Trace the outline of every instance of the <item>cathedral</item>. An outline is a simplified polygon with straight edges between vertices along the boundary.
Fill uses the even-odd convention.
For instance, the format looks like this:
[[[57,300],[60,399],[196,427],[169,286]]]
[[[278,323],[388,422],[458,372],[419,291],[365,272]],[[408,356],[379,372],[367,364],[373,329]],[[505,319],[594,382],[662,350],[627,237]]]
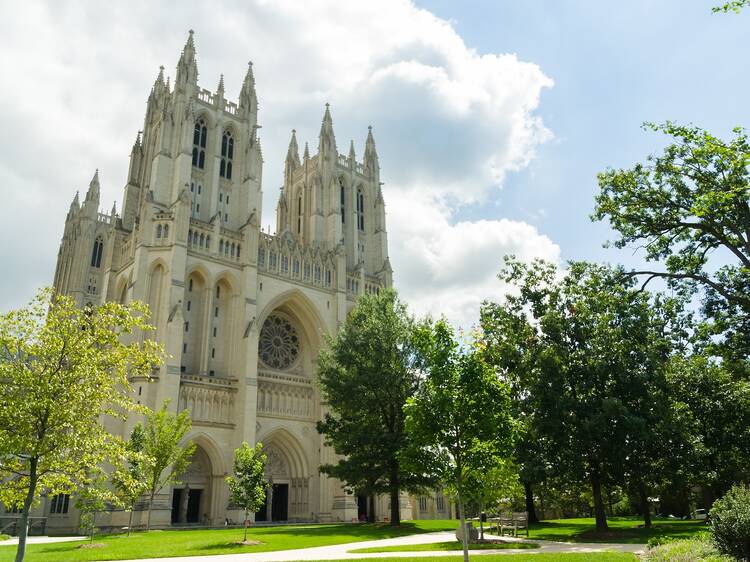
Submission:
[[[67,214],[53,286],[82,304],[141,300],[150,306],[155,337],[166,348],[167,361],[150,379],[132,380],[136,400],[156,410],[167,400],[172,411],[189,410],[193,422],[188,438],[198,445],[192,463],[178,485],[160,492],[151,518],[155,527],[189,524],[217,525],[243,520],[240,511],[230,505],[225,478],[232,470],[233,451],[243,443],[264,443],[270,486],[265,506],[255,514],[256,521],[353,521],[373,508],[366,499],[347,493],[340,482],[319,473],[319,465],[336,461],[333,450],[325,446],[315,426],[322,413],[321,395],[315,384],[316,358],[326,335],[334,334],[359,296],[392,285],[378,156],[371,129],[367,133],[362,161],[356,159],[353,141],[347,153],[338,152],[330,110],[326,103],[315,154],[305,145],[301,156],[294,130],[286,154],[283,183],[276,209],[276,234],[261,230],[263,156],[258,131],[258,97],[250,63],[237,102],[225,98],[223,76],[214,93],[199,86],[194,39],[192,30],[179,58],[173,84],[160,70],[148,97],[144,124],[133,143],[121,211],[101,212],[99,172],[95,173],[82,202],[77,193]],[[47,499],[48,532],[78,527],[72,501],[56,497]],[[114,528],[127,523],[127,514],[113,510],[100,524]],[[112,424],[111,432],[127,438],[137,418]],[[375,517],[381,520],[389,515],[386,497],[374,501]],[[402,518],[413,518],[412,499],[402,496]],[[146,522],[142,505],[134,514],[135,524]],[[448,502],[429,497],[432,512]]]

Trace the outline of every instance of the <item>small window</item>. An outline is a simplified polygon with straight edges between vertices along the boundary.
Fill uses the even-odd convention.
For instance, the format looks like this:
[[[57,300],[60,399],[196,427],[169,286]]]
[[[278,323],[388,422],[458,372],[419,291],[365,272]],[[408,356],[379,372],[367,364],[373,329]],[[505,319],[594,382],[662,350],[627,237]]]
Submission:
[[[189,292],[192,292],[193,288],[193,280],[192,277],[189,281],[188,288]]]
[[[217,335],[217,327],[213,327],[213,337],[216,337]]]
[[[69,509],[69,502],[70,496],[67,494],[59,494],[52,497],[50,505],[50,514],[67,514]]]
[[[182,349],[183,353],[187,353],[188,346],[187,343],[183,343]]]
[[[426,512],[427,510],[427,498],[424,496],[419,496],[419,506],[420,512]]]
[[[223,193],[220,193],[219,198],[220,202],[224,201],[223,200]]]
[[[215,348],[212,348],[211,355],[212,359],[215,358]]]
[[[156,229],[156,238],[161,238],[162,236],[162,226],[163,225],[159,224]]]
[[[198,185],[197,192],[200,196],[202,189],[202,187],[199,183]]]
[[[196,204],[196,212],[200,212],[200,204],[198,204],[200,203]]]
[[[217,286],[216,289],[216,297],[217,299],[220,298],[220,286]]]
[[[217,317],[219,316],[219,308],[217,307],[215,307],[215,312],[214,316]]]
[[[345,188],[342,180],[340,178],[340,207],[341,217],[342,223],[345,223]]]
[[[357,218],[358,228],[360,231],[364,231],[364,197],[362,191],[358,189],[357,194]]]
[[[190,311],[191,309],[191,302],[189,299],[187,302],[187,311]]]
[[[184,325],[184,331],[187,332],[189,331],[189,322],[185,322]]]

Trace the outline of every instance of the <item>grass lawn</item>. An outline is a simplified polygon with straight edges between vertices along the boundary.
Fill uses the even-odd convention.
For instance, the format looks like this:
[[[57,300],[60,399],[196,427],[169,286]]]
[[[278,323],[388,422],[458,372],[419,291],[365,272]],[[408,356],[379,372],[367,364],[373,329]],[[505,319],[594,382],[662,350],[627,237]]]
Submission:
[[[26,559],[30,562],[69,562],[103,560],[121,560],[142,558],[263,552],[339,544],[397,537],[406,535],[456,529],[456,523],[450,520],[442,521],[416,521],[402,523],[401,527],[391,527],[386,524],[349,524],[262,526],[249,529],[248,538],[262,543],[257,545],[247,546],[235,544],[243,538],[243,529],[195,530],[170,530],[133,533],[130,537],[123,535],[97,536],[94,542],[105,546],[94,548],[80,548],[85,543],[71,542],[28,545]],[[16,546],[0,546],[0,562],[14,561]]]
[[[507,555],[499,554],[482,555],[475,559],[484,562],[637,562],[638,558],[634,554],[613,552],[602,552],[598,553],[567,553],[511,554]],[[349,562],[360,560],[374,560],[378,562],[423,562],[430,560],[437,562],[463,562],[462,556],[438,556],[429,558],[421,557],[395,557],[391,558],[363,559],[351,558]]]
[[[688,520],[654,519],[652,529],[645,529],[642,519],[634,517],[608,517],[609,531],[604,534],[597,534],[595,530],[595,523],[594,518],[563,519],[538,523],[529,525],[529,538],[567,542],[628,543],[647,543],[650,537],[667,536],[675,538],[689,538],[702,531],[706,531],[706,526],[703,521]]]
[[[434,551],[454,551],[463,549],[462,543],[458,541],[445,542],[421,544],[363,548],[348,550],[352,553],[372,553],[395,552]],[[502,543],[469,543],[469,550],[510,549],[522,549],[539,548],[539,544],[524,542],[506,542]]]

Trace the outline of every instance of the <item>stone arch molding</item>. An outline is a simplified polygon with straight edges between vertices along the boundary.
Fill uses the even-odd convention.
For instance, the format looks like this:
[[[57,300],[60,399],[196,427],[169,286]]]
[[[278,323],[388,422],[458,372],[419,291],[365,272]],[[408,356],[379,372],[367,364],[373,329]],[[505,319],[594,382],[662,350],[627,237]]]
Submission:
[[[263,443],[263,449],[267,456],[267,475],[276,477],[289,478],[307,478],[309,474],[309,464],[304,451],[297,438],[292,435],[287,429],[279,428],[263,436],[259,441]]]
[[[298,328],[303,332],[308,343],[315,349],[319,348],[322,343],[324,333],[328,331],[325,323],[317,308],[301,290],[295,288],[280,294],[273,298],[263,309],[258,316],[257,321],[258,331],[266,320],[275,310],[284,307],[288,316],[294,316],[299,322]]]

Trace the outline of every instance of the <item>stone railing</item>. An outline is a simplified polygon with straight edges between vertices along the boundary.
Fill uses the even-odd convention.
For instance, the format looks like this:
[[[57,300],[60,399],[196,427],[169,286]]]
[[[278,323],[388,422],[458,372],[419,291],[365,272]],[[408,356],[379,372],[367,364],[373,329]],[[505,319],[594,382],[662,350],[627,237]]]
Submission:
[[[261,233],[259,241],[257,261],[259,270],[278,276],[325,288],[330,288],[334,286],[336,257],[334,251],[327,251],[302,245],[290,234],[275,236],[265,233]]]
[[[237,391],[237,379],[211,377],[196,375],[182,374],[180,387],[178,407],[179,411],[188,410],[194,425],[208,425],[234,428],[234,416],[235,398]]]
[[[290,418],[310,419],[315,415],[313,402],[314,394],[311,382],[303,377],[295,377],[272,373],[260,372],[258,379],[257,411],[259,415]]]

